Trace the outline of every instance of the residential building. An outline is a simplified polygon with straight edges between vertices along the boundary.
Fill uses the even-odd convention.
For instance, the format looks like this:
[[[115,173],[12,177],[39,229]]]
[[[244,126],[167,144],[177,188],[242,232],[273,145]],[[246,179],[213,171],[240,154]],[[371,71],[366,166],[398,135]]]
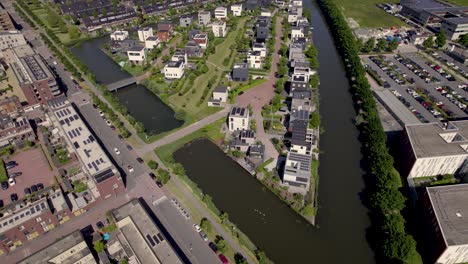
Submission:
[[[76,154],[82,165],[82,169],[85,174],[89,176],[94,183],[96,189],[92,191],[94,195],[102,199],[106,199],[124,191],[125,189],[121,176],[107,155],[101,147],[93,134],[81,118],[71,103],[64,97],[60,97],[53,100],[49,101],[50,117],[55,126],[59,128],[62,135],[66,140],[68,144]]]
[[[16,30],[16,29],[12,20],[9,14],[6,10],[2,9],[0,11],[0,31],[9,31]]]
[[[141,28],[138,30],[138,34],[139,40],[140,42],[144,42],[148,37],[153,36],[154,36],[153,32],[153,28],[149,27],[143,27],[145,28]]]
[[[254,144],[255,142],[256,137],[255,136],[255,132],[252,130],[243,130],[239,132],[239,138],[241,141],[250,145]]]
[[[315,111],[315,107],[312,106],[311,100],[312,94],[311,90],[293,90],[292,93],[291,109],[292,111],[299,110],[304,110],[310,112],[311,112]]]
[[[275,0],[275,4],[279,7],[285,7],[286,5],[286,1],[284,0]]]
[[[170,39],[170,32],[166,30],[160,30],[157,32],[157,36],[161,43],[162,42],[168,42]]]
[[[247,59],[248,67],[254,69],[261,69],[262,67],[262,61],[261,52],[259,51],[252,51],[248,53]]]
[[[468,224],[468,219],[465,217],[468,213],[468,205],[466,201],[468,198],[468,184],[460,184],[456,185],[452,185],[428,187],[422,203],[425,210],[428,214],[425,226],[427,230],[426,235],[427,243],[430,247],[428,257],[432,259],[432,263],[442,264],[463,263],[468,262],[468,256],[466,253],[468,249],[468,235],[465,228]]]
[[[265,146],[260,144],[254,144],[249,147],[248,154],[249,157],[254,159],[258,159],[262,161],[264,160],[264,158]]]
[[[305,62],[299,61],[294,63],[294,69],[293,73],[295,74],[311,76],[314,74],[316,74],[316,71],[312,70],[310,67],[310,66],[309,62]]]
[[[27,44],[25,39],[23,35],[20,31],[12,30],[10,31],[0,31],[0,51],[6,49],[15,47],[25,45]]]
[[[468,65],[468,50],[466,49],[462,49],[451,46],[453,47],[445,51],[446,54],[455,60],[459,62],[465,64],[463,65]]]
[[[193,41],[201,47],[201,48],[206,49],[208,45],[208,34],[204,33],[200,33],[202,34],[197,34],[193,37]]]
[[[127,55],[130,62],[136,64],[144,64],[146,60],[146,50],[145,46],[141,45],[137,45],[130,47],[127,51]]]
[[[162,231],[154,221],[145,208],[138,199],[134,199],[119,207],[111,211],[112,215],[116,221],[117,230],[117,234],[108,241],[108,249],[110,255],[126,256],[129,260],[129,263],[150,263],[173,264],[181,264],[183,263],[177,252],[168,241]]]
[[[27,117],[20,115],[0,114],[0,147],[6,146],[12,144],[20,144],[27,140],[34,141],[35,135],[33,130]]]
[[[310,86],[308,82],[308,77],[307,75],[297,74],[293,74],[291,78],[289,92],[291,96],[293,92],[297,90],[299,91],[308,90],[310,89]]]
[[[290,152],[302,154],[307,155],[311,155],[312,151],[316,144],[316,138],[313,129],[308,129],[308,120],[309,119],[305,120],[297,118],[289,123],[289,130],[291,134],[290,140],[291,144]],[[299,114],[305,113],[304,111]]]
[[[411,178],[442,175],[447,174],[454,174],[464,164],[468,154],[468,121],[452,121],[446,125],[442,125],[438,123],[434,123],[411,125],[405,126],[404,147],[404,159],[407,166],[404,172],[407,177]]]
[[[295,120],[304,121],[309,121],[310,116],[310,112],[306,110],[299,110],[295,109],[297,110],[291,110],[290,117],[289,122],[290,120],[290,124],[294,124],[297,121]],[[291,130],[292,128],[292,126],[294,125],[291,125]]]
[[[128,38],[129,36],[129,35],[128,31],[120,30],[115,30],[117,31],[112,32],[110,36],[110,39],[114,41],[122,41]],[[139,36],[140,38],[140,31],[138,31]],[[140,40],[141,42],[141,39]]]
[[[158,27],[158,31],[168,31],[170,33],[174,32],[173,31],[173,26],[172,22],[167,20],[163,20],[163,21],[158,22],[157,29]]]
[[[288,60],[290,61],[297,60],[298,58],[298,56],[293,54],[300,54],[304,55],[299,58],[305,58],[304,53],[304,45],[296,43],[290,43],[289,46],[289,51]]]
[[[145,41],[145,47],[146,49],[151,50],[158,46],[160,42],[158,38],[158,37],[155,36],[152,36],[148,37]]]
[[[412,31],[408,32],[408,33],[410,41],[413,45],[421,45],[432,35],[426,32],[419,33],[414,31]]]
[[[24,259],[17,263],[19,264],[25,264],[48,263],[82,263],[97,264],[89,247],[79,229],[70,234],[58,240],[47,246],[41,250],[33,254],[28,256]]]
[[[184,69],[187,65],[188,61],[188,59],[187,55],[184,50],[179,49],[177,50],[176,50],[171,58],[171,61],[182,61],[183,63],[183,64]]]
[[[271,11],[268,9],[265,8],[261,9],[261,11],[260,16],[265,17],[271,17],[272,15]]]
[[[254,43],[252,46],[252,50],[255,51],[256,51],[260,52],[260,56],[263,58],[267,57],[266,56],[267,50],[265,43]]]
[[[185,47],[185,53],[186,53],[188,57],[202,57],[203,55],[203,51],[200,46],[193,41],[188,41]]]
[[[296,23],[297,20],[299,16],[297,12],[293,11],[289,11],[288,14],[287,19],[289,24],[290,23]]]
[[[257,26],[255,30],[256,36],[256,42],[260,43],[264,43],[269,37],[269,28],[267,27],[261,26]]]
[[[300,192],[305,193],[309,190],[311,173],[311,167],[312,157],[309,155],[301,154],[292,152],[288,152],[284,168],[283,177],[283,184],[292,188],[294,191],[297,190]]]
[[[248,64],[244,63],[236,63],[233,68],[232,75],[232,80],[238,82],[243,82],[248,81]]]
[[[164,68],[164,75],[166,79],[180,79],[183,77],[185,69],[183,60],[179,60],[177,61],[169,61]]]
[[[238,134],[234,133],[235,136],[233,140],[231,140],[230,145],[230,149],[232,149],[237,150],[242,152],[246,152],[249,150],[250,146],[254,144],[255,142],[255,132],[251,130],[240,130]]]
[[[210,11],[202,11],[198,12],[198,24],[201,26],[207,26],[211,21],[211,15]]]
[[[291,38],[303,38],[304,36],[304,32],[303,27],[294,26],[292,27],[291,28]]]
[[[234,132],[232,131],[244,130],[248,130],[250,125],[250,114],[248,109],[243,107],[236,107],[236,106],[231,109],[228,119],[229,121],[229,131]]]
[[[3,54],[6,61],[12,69],[27,100],[28,107],[35,107],[41,104],[45,104],[50,100],[61,94],[59,86],[54,76],[42,59],[29,45],[22,45],[4,51]]]
[[[193,30],[188,31],[187,36],[188,36],[188,40],[191,41],[193,41],[193,38],[195,35],[203,33],[204,32],[200,32],[202,31],[195,29],[191,29]]]
[[[225,7],[217,7],[214,12],[214,15],[216,19],[221,20],[226,20],[227,18],[227,8]]]
[[[55,191],[51,190],[44,194],[51,196],[37,199],[36,201],[24,203],[8,209],[4,210],[0,219],[0,248],[1,252],[6,253],[27,242],[34,239],[55,228],[72,217],[70,210],[60,190]],[[21,263],[44,263],[42,262],[18,262]]]
[[[215,88],[212,95],[212,98],[208,100],[208,106],[222,106],[222,103],[226,103],[228,98],[228,95],[229,87],[225,86],[219,86]]]
[[[242,15],[242,4],[235,4],[231,6],[231,11],[233,15],[234,16],[238,17]]]
[[[188,16],[183,16],[185,17],[181,17],[179,22],[181,27],[189,27],[191,25],[193,21],[192,17]]]
[[[214,34],[215,37],[225,37],[227,33],[226,28],[226,22],[224,21],[216,21],[212,23],[212,30]]]

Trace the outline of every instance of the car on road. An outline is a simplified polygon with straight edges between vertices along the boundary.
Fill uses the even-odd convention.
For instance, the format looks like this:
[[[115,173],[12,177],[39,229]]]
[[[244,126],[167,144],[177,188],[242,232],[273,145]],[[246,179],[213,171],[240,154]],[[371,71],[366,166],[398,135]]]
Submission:
[[[201,227],[197,224],[193,224],[194,229],[198,232],[202,231]]]
[[[55,61],[53,61],[54,66],[55,65],[57,65],[59,64]]]
[[[8,182],[6,181],[2,182],[1,181],[1,186],[3,190],[7,190],[9,186]]]
[[[134,172],[134,168],[130,165],[128,165],[127,168],[130,173]]]
[[[104,117],[104,113],[101,111],[99,111],[99,115],[102,117]]]
[[[35,185],[33,185],[29,188],[31,188],[31,192],[37,192],[38,190],[37,186]]]
[[[10,196],[11,201],[13,202],[18,201],[18,195],[16,193],[12,193]]]
[[[215,243],[213,242],[211,242],[208,244],[211,249],[212,249],[214,253],[217,253],[218,251],[218,249]]]
[[[163,186],[162,182],[158,181],[156,181],[156,183],[159,188],[163,187]]]
[[[116,155],[120,155],[120,151],[116,148],[114,148],[114,153],[115,151]]]
[[[36,187],[39,189],[37,190],[41,190],[44,189],[44,185],[42,183],[38,183],[37,185],[36,183]]]
[[[31,194],[31,189],[27,187],[23,189],[25,190],[24,191],[25,195],[27,195]]]
[[[151,172],[150,174],[149,172],[149,176],[153,179],[157,178],[156,177],[155,174]]]
[[[10,178],[8,179],[8,183],[10,186],[14,186],[16,184],[16,180],[15,182],[14,178]]]
[[[22,172],[17,172],[10,174],[10,178],[14,178],[22,175]]]
[[[140,164],[144,163],[144,161],[141,157],[137,157],[136,159]]]
[[[228,264],[229,262],[227,258],[222,254],[219,254],[218,256],[222,263],[224,264]]]
[[[133,148],[129,145],[126,146],[129,151],[131,151]]]
[[[200,229],[199,234],[206,243],[208,240],[208,238],[206,234],[202,229],[201,231]]]

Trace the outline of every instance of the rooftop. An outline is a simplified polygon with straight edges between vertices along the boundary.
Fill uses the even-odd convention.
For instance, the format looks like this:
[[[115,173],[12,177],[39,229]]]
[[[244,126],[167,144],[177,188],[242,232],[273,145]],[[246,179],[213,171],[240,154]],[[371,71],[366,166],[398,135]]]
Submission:
[[[217,86],[214,90],[214,92],[221,93],[226,93],[228,91],[228,87],[226,86]]]
[[[230,117],[234,116],[235,117],[248,117],[249,113],[249,110],[247,108],[241,107],[234,107],[231,109],[230,116]]]
[[[135,45],[129,48],[128,51],[133,52],[140,52],[146,48],[142,45],[136,44],[138,45]]]
[[[244,130],[240,131],[240,138],[255,138],[255,132],[252,130]]]
[[[407,133],[415,156],[420,158],[425,157],[433,157],[455,155],[468,155],[468,121],[452,121],[445,127],[443,127],[438,123],[419,124],[409,125],[405,127]]]
[[[468,244],[468,204],[466,201],[468,198],[468,184],[457,184],[459,185],[454,185],[431,187],[426,188],[434,212],[445,242],[448,246],[453,245],[457,245]]]
[[[184,61],[183,60],[179,60],[177,61],[169,61],[166,66],[166,67],[173,68],[179,68],[183,65]]]
[[[246,63],[237,63],[234,65],[234,69],[240,69],[238,68],[248,69],[248,64]]]

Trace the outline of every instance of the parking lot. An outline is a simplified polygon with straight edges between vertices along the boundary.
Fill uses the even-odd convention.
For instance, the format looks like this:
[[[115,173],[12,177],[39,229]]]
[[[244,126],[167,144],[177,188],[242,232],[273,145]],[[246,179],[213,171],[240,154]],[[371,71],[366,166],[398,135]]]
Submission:
[[[17,162],[18,165],[7,171],[9,175],[16,172],[22,172],[20,176],[15,177],[15,185],[11,186],[6,190],[0,190],[0,200],[2,200],[5,206],[11,202],[10,194],[16,193],[20,199],[26,196],[24,190],[25,188],[29,188],[34,185],[41,183],[46,187],[53,184],[53,174],[49,167],[48,163],[46,159],[39,148],[35,148],[25,151],[23,151],[4,161],[7,162],[12,160]]]
[[[415,53],[406,53],[399,55],[382,55],[363,57],[364,62],[388,85],[383,86],[392,92],[421,122],[432,122],[443,121],[468,117],[468,111],[467,107],[468,99],[468,94],[464,89],[464,82],[455,76],[452,76],[446,65],[442,66],[435,61],[431,61]]]

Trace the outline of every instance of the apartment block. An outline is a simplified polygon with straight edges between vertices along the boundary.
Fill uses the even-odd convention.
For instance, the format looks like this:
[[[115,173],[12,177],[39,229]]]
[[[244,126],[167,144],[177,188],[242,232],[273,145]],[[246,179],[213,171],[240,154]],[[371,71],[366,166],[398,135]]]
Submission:
[[[10,16],[6,10],[0,10],[0,31],[9,31],[14,30],[16,29],[12,20]]]
[[[27,44],[25,39],[23,35],[20,31],[12,30],[10,31],[0,31],[0,50],[4,50],[9,48],[13,48],[18,46],[25,45]]]
[[[129,35],[128,31],[121,30],[117,30],[117,31],[112,32],[110,36],[110,39],[114,41],[122,41],[128,38],[129,36]],[[139,38],[140,38],[140,35],[144,36],[142,35],[144,34],[140,34],[140,29],[138,32]],[[140,40],[141,42],[141,39]]]

